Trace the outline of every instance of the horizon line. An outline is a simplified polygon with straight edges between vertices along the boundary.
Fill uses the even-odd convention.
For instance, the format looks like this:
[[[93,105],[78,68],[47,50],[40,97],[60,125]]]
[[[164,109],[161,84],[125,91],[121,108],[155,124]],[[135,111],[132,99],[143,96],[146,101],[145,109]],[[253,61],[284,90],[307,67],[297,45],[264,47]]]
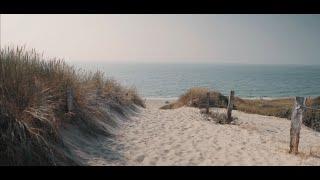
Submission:
[[[127,62],[120,62],[122,61],[114,62],[96,61],[79,61],[65,60],[66,62],[74,64],[81,63],[88,63],[92,64],[93,63],[98,64],[102,63],[103,64],[125,64],[203,64],[222,65],[293,65],[312,66],[319,66],[320,64],[320,63],[316,64],[311,64],[293,63],[245,63],[227,62],[166,62],[147,62],[143,61],[133,62],[125,61]]]

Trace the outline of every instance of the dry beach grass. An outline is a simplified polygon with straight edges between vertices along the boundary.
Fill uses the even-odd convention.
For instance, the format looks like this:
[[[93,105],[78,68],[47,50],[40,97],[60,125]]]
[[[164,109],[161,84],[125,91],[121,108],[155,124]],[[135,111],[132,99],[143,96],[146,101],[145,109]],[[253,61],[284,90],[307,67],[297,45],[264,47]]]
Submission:
[[[108,136],[112,135],[112,127],[116,126],[117,122],[110,116],[114,113],[125,116],[128,110],[134,110],[134,106],[144,106],[143,102],[137,94],[135,89],[123,87],[115,81],[111,79],[105,79],[102,73],[98,72],[94,73],[79,70],[66,64],[64,61],[56,59],[45,59],[34,50],[28,51],[21,47],[15,48],[6,48],[1,51],[0,64],[0,165],[74,165],[81,164],[72,152],[73,148],[62,133],[73,129],[77,129],[86,136]],[[72,111],[67,110],[67,88],[72,90]],[[70,129],[64,129],[67,125]]]

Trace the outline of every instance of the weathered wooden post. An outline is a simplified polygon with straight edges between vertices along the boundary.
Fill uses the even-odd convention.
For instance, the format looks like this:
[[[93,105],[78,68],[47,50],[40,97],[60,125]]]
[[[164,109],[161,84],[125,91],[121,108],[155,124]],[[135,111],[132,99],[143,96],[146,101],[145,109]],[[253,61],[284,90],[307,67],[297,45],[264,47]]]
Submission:
[[[210,93],[208,90],[207,94],[207,98],[206,107],[206,114],[209,114],[209,107],[210,103],[209,105],[210,101]]]
[[[232,89],[230,92],[228,104],[227,109],[227,120],[229,124],[232,120],[232,115],[231,117],[234,101],[234,92]]]
[[[72,111],[73,109],[73,95],[72,88],[69,86],[67,86],[67,91],[66,89],[67,97],[67,111],[68,113]]]
[[[300,134],[300,130],[301,128],[303,115],[305,103],[306,99],[303,97],[296,97],[295,100],[294,106],[292,112],[291,120],[290,137],[290,148],[289,153],[293,153],[296,154],[298,153],[298,149]]]
[[[98,86],[96,90],[96,96],[98,100],[98,96],[99,98],[102,94],[102,90],[101,86]]]

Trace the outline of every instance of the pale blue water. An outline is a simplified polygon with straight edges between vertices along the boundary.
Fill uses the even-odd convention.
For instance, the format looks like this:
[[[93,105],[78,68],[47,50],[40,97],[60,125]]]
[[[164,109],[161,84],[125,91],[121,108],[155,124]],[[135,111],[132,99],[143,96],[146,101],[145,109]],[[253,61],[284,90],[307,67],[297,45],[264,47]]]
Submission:
[[[81,67],[92,70],[99,69],[104,72],[109,76],[113,77],[122,83],[128,86],[135,86],[141,95],[145,97],[170,98],[179,96],[188,89],[192,87],[207,87],[211,89],[217,90],[227,95],[231,89],[235,90],[236,95],[244,98],[261,97],[273,97],[306,96],[320,96],[320,66],[286,65],[251,65],[193,64],[80,64]]]

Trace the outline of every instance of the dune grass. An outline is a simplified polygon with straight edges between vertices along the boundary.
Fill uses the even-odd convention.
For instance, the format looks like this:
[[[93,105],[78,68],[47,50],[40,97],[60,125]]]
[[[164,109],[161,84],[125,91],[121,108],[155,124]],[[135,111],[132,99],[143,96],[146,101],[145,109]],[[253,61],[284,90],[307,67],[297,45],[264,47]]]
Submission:
[[[248,113],[264,115],[290,119],[294,102],[294,98],[288,98],[268,100],[264,99],[244,99],[237,97],[235,97],[234,109]],[[178,108],[184,106],[204,108],[200,105],[206,104],[206,93],[210,90],[206,88],[195,87],[188,90],[187,92],[180,96],[178,100],[170,104],[167,104],[159,109],[173,109]],[[320,131],[320,111],[316,111],[307,109],[304,113],[303,119],[303,123],[307,126],[315,130]],[[209,106],[212,107],[226,108],[228,103],[228,98],[220,93],[216,91],[210,91],[210,97]],[[306,102],[306,106],[320,109],[320,97],[315,98],[308,98]],[[192,99],[194,99],[196,103],[192,103]]]
[[[102,72],[97,72],[94,73],[75,68],[66,64],[63,60],[55,59],[45,59],[34,50],[27,51],[24,47],[10,48],[9,47],[2,50],[0,56],[0,165],[73,165],[77,164],[73,159],[65,154],[69,151],[65,146],[59,130],[66,124],[71,123],[75,124],[85,133],[92,135],[100,134],[107,135],[113,134],[104,127],[100,125],[99,120],[110,117],[108,113],[113,112],[124,113],[125,108],[132,108],[136,106],[140,106],[145,107],[144,102],[139,96],[134,88],[127,88],[122,86],[114,80],[105,78]],[[68,113],[67,106],[67,89],[72,89],[72,111]],[[115,124],[111,118],[107,119],[109,124]],[[111,111],[105,111],[108,107]]]
[[[242,99],[236,96],[235,101],[234,109],[248,113],[264,115],[269,116],[274,116],[284,118],[290,118],[291,114],[291,110],[293,106],[294,100],[293,98],[277,99],[270,100],[260,99]]]
[[[186,105],[192,107],[203,107],[206,102],[207,97],[207,93],[210,89],[199,87],[190,88],[187,92],[180,96],[178,100],[170,104],[168,104],[160,108],[161,109],[175,109]],[[220,93],[215,91],[210,91],[210,94],[209,105],[213,107],[226,107],[228,103],[228,98],[224,96]]]

